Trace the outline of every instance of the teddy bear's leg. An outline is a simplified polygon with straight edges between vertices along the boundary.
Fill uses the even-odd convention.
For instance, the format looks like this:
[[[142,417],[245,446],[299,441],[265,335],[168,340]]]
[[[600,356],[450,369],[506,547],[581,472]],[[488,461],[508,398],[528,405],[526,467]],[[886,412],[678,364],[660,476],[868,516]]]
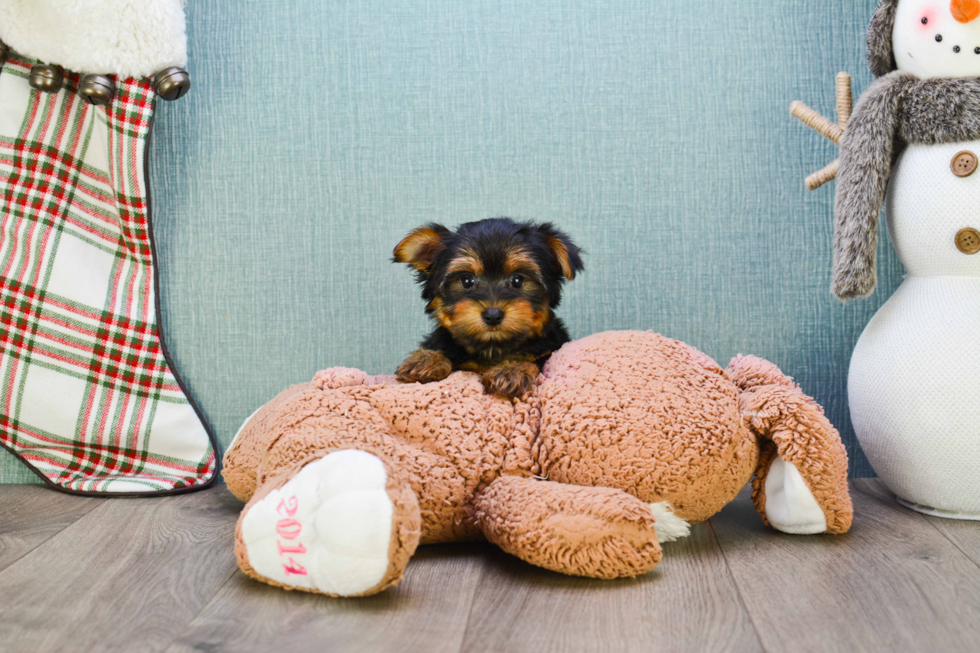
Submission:
[[[397,583],[419,542],[421,531],[421,516],[416,496],[396,468],[377,455],[358,449],[341,449],[328,452],[279,471],[260,486],[243,511],[236,529],[236,555],[243,572],[257,579],[281,587],[346,597],[375,594]]]
[[[477,495],[474,501],[477,522],[487,539],[507,552],[535,565],[566,574],[607,579],[637,576],[649,572],[661,559],[660,542],[687,535],[688,525],[662,504],[651,506],[620,490],[601,487],[585,487],[517,477],[499,477]]]
[[[357,369],[337,367],[318,371],[312,382],[294,385],[282,391],[274,398],[254,411],[243,423],[227,448],[224,456],[222,474],[228,488],[236,497],[245,502],[249,501],[258,487],[260,468],[270,449],[284,434],[295,427],[297,414],[308,414],[315,411],[315,406],[319,405],[324,390],[367,385],[376,379]]]
[[[739,399],[740,410],[747,419],[749,428],[760,437],[761,453],[753,485],[753,501],[764,521],[779,531],[794,534],[843,533],[849,529],[854,514],[847,486],[847,454],[839,435],[816,402],[805,394],[772,363],[753,357],[737,357],[728,368],[728,375],[742,390]]]

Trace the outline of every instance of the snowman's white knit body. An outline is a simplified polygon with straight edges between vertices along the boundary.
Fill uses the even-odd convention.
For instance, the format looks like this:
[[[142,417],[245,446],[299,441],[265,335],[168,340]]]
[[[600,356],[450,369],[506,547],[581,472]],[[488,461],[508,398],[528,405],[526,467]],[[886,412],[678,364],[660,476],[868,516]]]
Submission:
[[[885,204],[889,233],[908,277],[868,324],[852,355],[848,387],[852,421],[861,445],[876,472],[903,503],[924,512],[965,519],[980,519],[980,252],[980,172],[977,168],[980,140],[933,145],[909,144],[902,152],[891,172]],[[893,67],[922,79],[980,77],[980,3],[972,0],[881,0],[877,16],[894,15],[891,33]],[[876,36],[869,32],[869,49]]]
[[[963,151],[980,154],[980,141],[940,145],[911,145],[904,150],[893,172],[886,201],[888,227],[892,242],[908,274],[902,285],[872,319],[857,344],[851,362],[848,388],[853,425],[868,459],[880,477],[905,503],[927,512],[980,520],[980,254],[969,255],[957,248],[956,237],[963,229],[980,228],[980,172],[961,178],[952,172],[950,162]]]

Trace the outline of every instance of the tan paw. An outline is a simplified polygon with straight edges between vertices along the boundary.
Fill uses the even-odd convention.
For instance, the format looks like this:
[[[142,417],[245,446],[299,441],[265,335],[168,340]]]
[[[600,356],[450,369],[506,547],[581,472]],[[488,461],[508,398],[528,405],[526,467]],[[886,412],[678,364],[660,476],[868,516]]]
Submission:
[[[528,362],[505,362],[482,373],[482,380],[485,388],[488,393],[511,399],[524,396],[533,388],[539,369],[535,364]]]
[[[398,381],[405,383],[427,383],[440,381],[449,376],[452,371],[452,365],[448,358],[441,352],[433,350],[419,349],[412,353],[399,367],[396,374]]]

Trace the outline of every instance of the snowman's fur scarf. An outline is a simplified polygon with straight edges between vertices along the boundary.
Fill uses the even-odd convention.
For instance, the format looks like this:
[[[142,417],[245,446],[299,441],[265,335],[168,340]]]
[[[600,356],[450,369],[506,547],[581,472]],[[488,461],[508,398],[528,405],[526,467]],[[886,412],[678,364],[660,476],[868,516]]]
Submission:
[[[170,66],[186,66],[186,42],[183,0],[0,0],[0,38],[17,53],[49,63],[57,64],[78,73],[114,74],[124,77],[146,77]]]
[[[922,80],[907,73],[895,71],[874,82],[859,100],[842,138],[835,207],[834,264],[832,291],[840,300],[869,295],[876,285],[875,257],[877,248],[878,223],[887,185],[896,158],[907,144],[943,144],[980,139],[980,78],[953,79],[939,78]]]

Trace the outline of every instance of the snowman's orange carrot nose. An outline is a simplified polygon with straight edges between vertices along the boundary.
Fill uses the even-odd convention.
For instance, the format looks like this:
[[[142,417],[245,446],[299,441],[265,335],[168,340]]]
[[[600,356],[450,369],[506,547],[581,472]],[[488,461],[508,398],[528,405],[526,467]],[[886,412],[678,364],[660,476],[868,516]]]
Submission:
[[[964,23],[968,23],[980,16],[980,0],[952,0],[950,9],[953,17],[959,22]]]

